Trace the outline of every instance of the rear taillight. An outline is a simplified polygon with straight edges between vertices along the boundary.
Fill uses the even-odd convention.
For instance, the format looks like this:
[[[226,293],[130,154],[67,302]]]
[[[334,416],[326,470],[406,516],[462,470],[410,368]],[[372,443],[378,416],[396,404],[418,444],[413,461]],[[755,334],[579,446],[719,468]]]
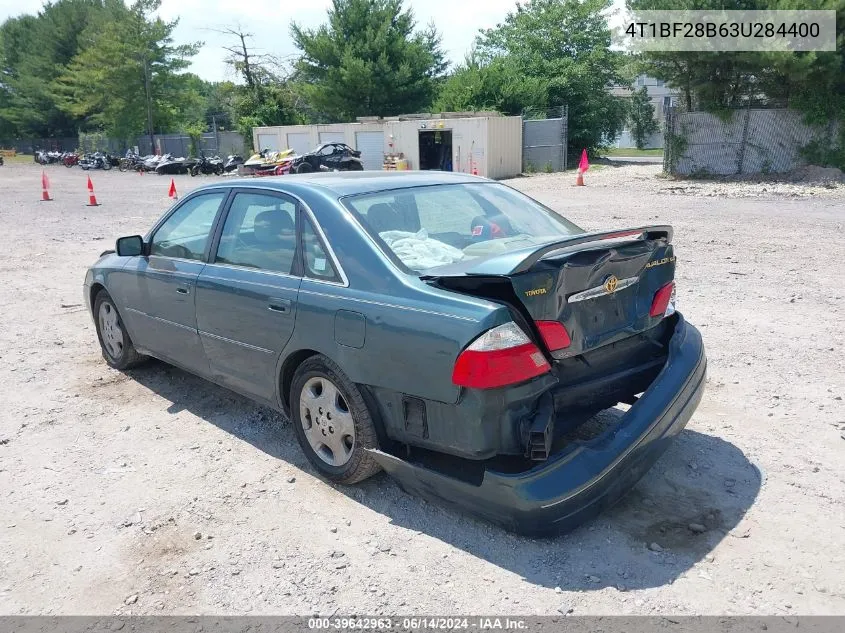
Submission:
[[[570,337],[564,326],[559,321],[536,321],[537,327],[545,343],[550,351],[554,351],[568,347],[571,343]]]
[[[550,366],[541,351],[515,323],[511,322],[496,327],[488,331],[474,341],[458,356],[453,371],[452,382],[457,385],[470,388],[487,389],[500,387],[525,381],[550,371]]]
[[[665,316],[669,316],[675,312],[675,284],[674,281],[663,286],[655,293],[649,313],[651,317]]]

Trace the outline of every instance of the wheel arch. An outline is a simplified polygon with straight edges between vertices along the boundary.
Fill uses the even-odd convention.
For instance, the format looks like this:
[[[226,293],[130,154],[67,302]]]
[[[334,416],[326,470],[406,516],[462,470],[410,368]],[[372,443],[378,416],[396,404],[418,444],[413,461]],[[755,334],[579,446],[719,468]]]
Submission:
[[[94,303],[98,294],[102,291],[106,290],[105,286],[101,282],[97,281],[92,283],[90,288],[89,295],[89,300],[92,312],[94,308]]]
[[[290,400],[290,391],[294,375],[299,366],[308,359],[318,355],[326,358],[336,364],[336,361],[326,354],[312,349],[300,349],[287,356],[283,362],[279,377],[279,399],[281,403],[283,412],[291,419]],[[380,403],[368,385],[355,383],[359,390],[368,408],[381,446],[386,447],[391,441],[387,434],[383,416],[384,416]]]
[[[284,413],[289,416],[290,414],[290,390],[292,383],[293,377],[298,367],[307,359],[321,353],[312,349],[302,349],[288,355],[283,362],[279,378],[279,397]]]

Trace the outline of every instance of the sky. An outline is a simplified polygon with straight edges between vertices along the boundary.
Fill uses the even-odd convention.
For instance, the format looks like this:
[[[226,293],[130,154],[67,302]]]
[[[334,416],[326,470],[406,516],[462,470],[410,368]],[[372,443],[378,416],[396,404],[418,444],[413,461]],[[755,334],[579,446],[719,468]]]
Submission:
[[[240,26],[245,32],[254,33],[252,44],[257,52],[284,57],[297,53],[289,35],[289,24],[294,21],[305,27],[315,27],[326,21],[326,10],[331,4],[330,0],[283,1],[269,2],[265,0],[163,0],[159,13],[166,20],[180,19],[174,34],[175,43],[201,41],[205,44],[193,61],[191,71],[209,81],[236,79],[223,61],[226,54],[222,46],[232,44],[232,39],[214,32],[215,28]],[[470,48],[479,29],[492,27],[501,22],[516,4],[516,0],[405,0],[406,7],[412,8],[420,29],[433,20],[442,37],[442,44],[450,63],[460,63]],[[42,5],[42,0],[0,0],[0,22],[23,13],[36,13]],[[615,0],[616,5],[622,5],[622,0]]]

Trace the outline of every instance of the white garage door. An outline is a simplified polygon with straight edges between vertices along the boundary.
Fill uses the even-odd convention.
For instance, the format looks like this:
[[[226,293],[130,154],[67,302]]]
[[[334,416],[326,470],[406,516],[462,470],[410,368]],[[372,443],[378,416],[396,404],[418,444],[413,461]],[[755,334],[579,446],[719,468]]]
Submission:
[[[321,144],[326,143],[346,143],[345,134],[341,132],[319,132],[319,141]]]
[[[298,154],[304,154],[312,150],[310,138],[310,133],[287,133],[287,147],[294,150]]]
[[[266,134],[258,133],[258,150],[270,149],[272,151],[278,151],[282,148],[279,147],[279,138],[278,134],[272,133]]]
[[[356,149],[360,151],[365,170],[380,170],[383,168],[384,156],[384,135],[382,131],[376,132],[356,132]]]

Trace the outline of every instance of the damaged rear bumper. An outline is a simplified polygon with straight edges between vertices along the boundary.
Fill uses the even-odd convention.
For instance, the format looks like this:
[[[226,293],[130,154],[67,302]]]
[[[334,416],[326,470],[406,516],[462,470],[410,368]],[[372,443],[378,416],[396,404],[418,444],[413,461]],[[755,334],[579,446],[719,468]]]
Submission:
[[[621,418],[612,430],[588,442],[574,442],[535,468],[515,474],[486,470],[480,485],[474,485],[404,461],[392,455],[376,450],[369,451],[387,473],[407,492],[446,503],[524,534],[541,534],[570,530],[612,505],[635,485],[667,447],[670,441],[684,428],[700,401],[704,389],[706,360],[700,332],[678,315],[674,333],[670,341],[666,364],[644,394]]]

